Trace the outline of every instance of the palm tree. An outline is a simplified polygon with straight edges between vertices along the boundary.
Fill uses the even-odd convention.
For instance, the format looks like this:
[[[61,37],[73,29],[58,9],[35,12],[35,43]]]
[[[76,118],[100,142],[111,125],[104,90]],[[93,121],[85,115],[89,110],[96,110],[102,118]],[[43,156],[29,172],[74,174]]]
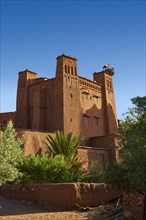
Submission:
[[[73,136],[72,132],[70,132],[67,134],[65,134],[61,131],[57,131],[56,133],[56,137],[51,137],[53,136],[49,135],[46,137],[47,141],[45,143],[50,153],[51,157],[53,157],[59,154],[60,154],[64,155],[65,159],[69,161],[72,161],[76,156],[77,149],[79,145],[82,141],[83,139],[80,138],[80,136]]]
[[[80,144],[83,140],[80,136],[73,136],[72,132],[65,134],[61,131],[57,131],[56,133],[56,137],[52,137],[51,135],[46,136],[47,142],[44,142],[46,145],[49,151],[51,157],[55,157],[57,155],[64,155],[64,158],[67,163],[71,165],[71,166],[74,171],[74,180],[80,180],[84,177],[85,173],[85,171],[82,166],[83,162],[77,157],[77,149]]]

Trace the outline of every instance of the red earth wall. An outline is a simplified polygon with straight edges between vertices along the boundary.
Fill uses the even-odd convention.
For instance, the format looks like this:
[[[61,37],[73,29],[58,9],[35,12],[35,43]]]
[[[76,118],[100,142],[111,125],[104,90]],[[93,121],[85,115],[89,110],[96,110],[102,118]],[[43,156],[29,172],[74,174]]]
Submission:
[[[104,202],[108,202],[116,199],[120,197],[122,193],[119,191],[114,190],[109,186],[105,184],[81,183],[66,183],[64,184],[22,184],[12,185],[6,184],[0,187],[0,196],[12,199],[27,201],[36,203],[37,204],[42,205],[46,207],[54,207],[65,208],[65,209],[69,208],[73,208],[77,205],[84,206],[84,207],[89,206],[97,206],[103,203]]]

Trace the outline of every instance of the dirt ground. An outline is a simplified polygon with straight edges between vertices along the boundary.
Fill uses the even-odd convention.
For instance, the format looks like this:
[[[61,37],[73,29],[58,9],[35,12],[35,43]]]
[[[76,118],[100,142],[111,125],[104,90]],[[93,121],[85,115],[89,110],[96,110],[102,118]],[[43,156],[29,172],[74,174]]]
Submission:
[[[122,214],[115,216],[115,215],[111,217],[109,214],[104,214],[102,210],[101,212],[101,207],[94,209],[85,210],[81,208],[77,210],[71,210],[65,211],[57,209],[48,208],[48,209],[43,208],[33,204],[26,204],[19,201],[11,200],[3,198],[0,198],[0,220],[121,220],[123,219],[121,215]],[[102,209],[103,211],[103,206]]]

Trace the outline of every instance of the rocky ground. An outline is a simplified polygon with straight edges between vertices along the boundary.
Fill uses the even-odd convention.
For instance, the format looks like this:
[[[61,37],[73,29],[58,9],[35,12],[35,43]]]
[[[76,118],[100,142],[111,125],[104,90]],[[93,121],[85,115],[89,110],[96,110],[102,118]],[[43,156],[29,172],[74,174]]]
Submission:
[[[89,207],[83,207],[77,206],[76,205],[75,210],[69,210],[65,211],[57,209],[53,209],[51,208],[45,209],[36,205],[32,204],[26,204],[23,202],[1,198],[0,199],[0,220],[123,220],[122,207],[119,201],[117,201],[113,203],[101,205],[100,207],[91,208]]]

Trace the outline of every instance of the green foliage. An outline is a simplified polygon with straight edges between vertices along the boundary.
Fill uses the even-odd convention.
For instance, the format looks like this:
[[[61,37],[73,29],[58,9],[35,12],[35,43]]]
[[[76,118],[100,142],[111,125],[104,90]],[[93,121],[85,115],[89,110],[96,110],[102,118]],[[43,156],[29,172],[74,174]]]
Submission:
[[[20,147],[23,142],[23,138],[21,137],[17,137],[17,135],[14,128],[13,129],[13,124],[11,120],[10,120],[7,125],[4,131],[0,131],[0,185],[5,183],[7,182],[11,182],[13,181],[21,175],[21,174],[17,168],[17,165],[21,162],[23,155],[22,149]]]
[[[138,97],[132,99],[133,103],[137,105],[137,106],[131,109],[126,113],[126,117],[124,121],[121,121],[118,134],[119,141],[120,147],[120,152],[119,152],[122,159],[124,159],[124,157],[130,154],[138,151],[142,149],[142,152],[146,145],[146,97]]]
[[[85,177],[84,178],[84,182],[102,183],[100,182],[102,182],[102,175],[103,175],[99,167],[99,161],[92,161],[89,167],[89,169]]]
[[[47,142],[45,142],[46,146],[47,146],[50,153],[52,157],[56,156],[56,155],[60,154],[64,155],[65,159],[69,161],[73,160],[77,151],[77,149],[82,140],[79,136],[72,136],[74,135],[70,132],[67,134],[65,134],[61,131],[57,131],[56,133],[56,137],[52,137],[51,135],[48,135],[46,139],[47,139]]]
[[[80,176],[78,175],[77,177],[76,172],[76,171],[71,164],[66,162],[63,155],[57,155],[52,158],[48,158],[48,156],[49,155],[45,154],[40,157],[33,154],[31,154],[24,158],[23,162],[20,167],[20,170],[23,174],[21,181],[23,183],[63,183],[79,181],[80,180]]]
[[[129,189],[129,185],[128,176],[127,170],[123,170],[125,169],[120,165],[122,164],[115,164],[113,165],[109,165],[103,173],[102,178],[102,182],[104,182],[111,185],[115,188],[116,188],[127,189],[125,190]]]
[[[146,97],[137,97],[132,99],[132,101],[135,106],[129,110],[126,114],[126,118],[120,122],[120,125],[118,133],[119,145],[119,157],[120,161],[119,164],[109,168],[106,171],[105,177],[105,181],[112,184],[112,185],[116,185],[122,188],[133,189],[138,191],[144,193],[146,192]],[[111,175],[111,180],[109,179]]]
[[[68,134],[64,134],[62,131],[58,131],[57,130],[55,138],[50,135],[47,136],[47,140],[45,143],[48,148],[50,156],[53,157],[54,157],[57,155],[63,155],[66,162],[66,163],[70,165],[74,171],[74,181],[78,181],[82,179],[84,177],[85,173],[85,172],[82,166],[82,162],[78,159],[76,155],[77,153],[77,149],[82,140],[79,136],[73,136],[73,135],[70,131]]]

